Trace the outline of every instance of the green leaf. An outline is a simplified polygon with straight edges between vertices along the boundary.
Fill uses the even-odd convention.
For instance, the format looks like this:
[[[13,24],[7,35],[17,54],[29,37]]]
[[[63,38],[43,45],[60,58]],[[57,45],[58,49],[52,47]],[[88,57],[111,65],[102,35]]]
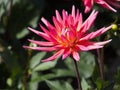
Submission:
[[[71,70],[67,69],[57,69],[59,68],[53,70],[53,72],[54,72],[56,77],[61,77],[70,76],[75,77],[76,76]]]
[[[63,69],[55,69],[51,70],[54,71],[52,73],[44,74],[45,75],[40,74],[40,77],[37,77],[32,80],[32,82],[40,81],[38,82],[40,82],[45,80],[57,78],[61,77],[72,76],[73,77],[74,76],[75,78],[75,74],[70,71],[71,70]]]
[[[36,72],[32,73],[31,77],[32,75],[31,80],[28,85],[28,90],[38,90],[38,87],[39,81],[32,82],[32,80],[33,80],[37,77],[39,77],[39,74]]]
[[[92,75],[94,70],[95,64],[95,59],[94,55],[88,52],[83,52],[82,54],[81,52],[81,57],[80,62],[76,63],[78,64],[79,71],[81,75],[81,77],[88,78]],[[75,69],[74,66],[75,68],[74,63],[72,58],[67,58],[67,60],[65,60],[65,63],[67,67],[71,70],[72,70],[73,73],[75,73]]]
[[[72,86],[67,82],[65,82],[65,84],[66,90],[74,90]]]
[[[29,34],[29,30],[25,29],[22,30],[22,31],[16,34],[17,39],[20,39],[24,37]]]
[[[106,85],[107,87],[109,83],[110,82],[102,80],[101,78],[97,78],[96,83],[95,81],[97,88],[97,90],[104,90],[104,88],[106,88],[105,90],[107,90]]]
[[[67,82],[63,82],[62,80],[62,82],[58,81],[53,81],[45,80],[48,85],[49,86],[51,90],[74,90],[71,85]]]
[[[42,74],[39,76],[31,80],[31,82],[41,82],[45,80],[52,79],[56,77],[56,75],[52,73],[47,74],[43,75]]]
[[[81,81],[82,89],[84,90],[88,90],[90,87],[87,82],[83,77],[82,79],[82,83]]]
[[[38,66],[33,69],[33,71],[43,71],[51,69],[51,68],[55,67],[55,66],[57,62],[57,60],[54,61],[50,62],[48,62],[40,63]]]
[[[31,58],[30,63],[30,67],[31,69],[35,68],[35,66],[40,64],[40,60],[43,59],[43,58],[46,54],[46,52],[40,52],[36,54]]]

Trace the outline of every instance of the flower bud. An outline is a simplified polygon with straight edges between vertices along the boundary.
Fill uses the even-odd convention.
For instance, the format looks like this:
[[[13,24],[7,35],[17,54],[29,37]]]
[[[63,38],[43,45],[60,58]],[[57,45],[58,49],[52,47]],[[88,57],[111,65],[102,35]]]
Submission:
[[[117,24],[113,24],[112,29],[113,30],[118,30],[118,28]]]

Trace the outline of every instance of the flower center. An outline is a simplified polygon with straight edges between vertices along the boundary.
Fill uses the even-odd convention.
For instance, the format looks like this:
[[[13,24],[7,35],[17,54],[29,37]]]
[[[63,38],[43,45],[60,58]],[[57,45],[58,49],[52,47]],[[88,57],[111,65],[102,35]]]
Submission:
[[[62,35],[61,39],[62,43],[64,46],[72,48],[75,47],[77,39],[76,34],[74,29],[73,31],[73,29],[69,27],[65,27],[62,31],[61,35]]]
[[[67,32],[68,33],[72,30],[70,29],[72,28],[66,27],[62,30],[62,35],[67,36]]]

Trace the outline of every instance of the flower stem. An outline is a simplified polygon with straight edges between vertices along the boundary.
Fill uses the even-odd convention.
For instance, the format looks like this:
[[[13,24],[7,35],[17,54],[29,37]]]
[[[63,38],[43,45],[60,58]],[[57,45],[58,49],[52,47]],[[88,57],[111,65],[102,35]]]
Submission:
[[[103,81],[104,79],[104,61],[103,63],[104,59],[103,61],[104,56],[103,52],[103,48],[101,49],[97,49],[98,58],[98,62],[100,71],[100,74]]]
[[[32,50],[30,48],[28,51],[28,56],[26,62],[24,74],[23,81],[23,85],[22,90],[27,90],[29,78],[30,74],[29,73],[29,69],[30,59],[32,52]]]
[[[10,0],[10,6],[8,12],[8,16],[10,16],[12,11],[13,4],[13,0]]]
[[[73,60],[75,65],[76,74],[77,76],[78,86],[78,90],[82,90],[81,81],[80,74],[79,73],[78,66],[76,60]]]

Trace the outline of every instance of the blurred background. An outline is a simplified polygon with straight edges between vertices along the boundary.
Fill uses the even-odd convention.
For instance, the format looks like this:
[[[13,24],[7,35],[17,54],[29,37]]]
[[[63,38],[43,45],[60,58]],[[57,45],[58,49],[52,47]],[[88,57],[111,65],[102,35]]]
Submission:
[[[43,24],[41,21],[41,17],[45,17],[46,19],[52,23],[52,16],[55,16],[55,10],[57,9],[61,13],[63,9],[64,9],[70,13],[71,13],[72,4],[73,5],[80,10],[83,14],[84,20],[90,15],[90,13],[86,14],[84,14],[84,6],[82,0],[0,0],[0,90],[77,90],[77,83],[76,76],[72,59],[70,58],[64,61],[61,60],[61,58],[52,62],[45,63],[41,63],[40,60],[44,58],[48,57],[54,53],[50,53],[28,50],[25,49],[21,46],[26,45],[31,45],[29,46],[35,45],[26,41],[29,39],[41,40],[42,38],[29,31],[27,28],[30,27],[40,30],[41,30],[38,23]],[[95,5],[94,8],[99,11],[99,14],[91,31],[94,31],[102,27],[107,26],[114,24],[114,27],[102,36],[96,39],[100,41],[106,40],[111,38],[113,42],[111,42],[103,48],[101,53],[102,53],[104,60],[105,80],[103,81],[100,76],[97,51],[96,50],[88,52],[85,52],[81,53],[81,61],[78,63],[79,69],[80,74],[82,78],[82,84],[83,90],[120,90],[120,23],[120,10],[116,13],[110,11],[105,9],[98,5]]]

